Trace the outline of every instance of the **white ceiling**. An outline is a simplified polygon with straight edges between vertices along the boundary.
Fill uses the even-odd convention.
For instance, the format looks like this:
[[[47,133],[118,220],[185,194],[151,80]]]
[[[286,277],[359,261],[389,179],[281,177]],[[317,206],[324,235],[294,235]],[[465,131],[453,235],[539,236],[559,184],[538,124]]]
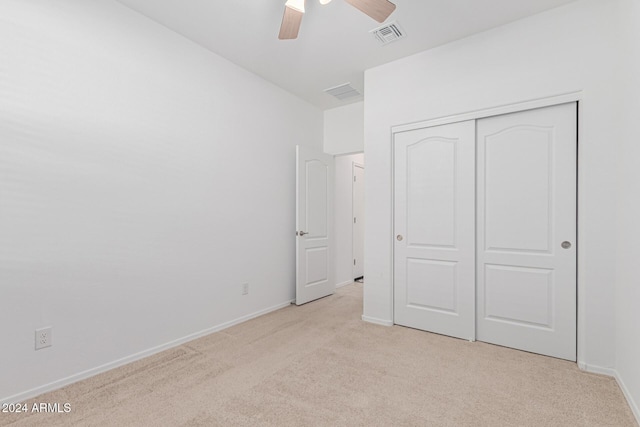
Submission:
[[[324,7],[316,0],[306,0],[306,11],[297,40],[278,40],[278,36],[285,0],[118,0],[118,1],[216,53],[287,90],[322,109],[326,109],[344,105],[355,99],[340,101],[324,93],[324,89],[348,82],[364,93],[364,70],[552,8],[575,0],[392,0],[398,7],[386,22],[397,21],[407,34],[407,38],[382,46],[369,31],[381,25],[342,0],[334,0]]]

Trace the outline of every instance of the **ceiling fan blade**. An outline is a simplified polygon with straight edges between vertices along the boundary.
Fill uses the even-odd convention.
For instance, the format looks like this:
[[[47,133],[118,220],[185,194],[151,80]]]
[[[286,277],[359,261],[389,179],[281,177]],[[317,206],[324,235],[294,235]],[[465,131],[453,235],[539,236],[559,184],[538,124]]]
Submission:
[[[278,38],[282,40],[287,39],[294,39],[298,37],[298,33],[304,13],[290,7],[285,6],[284,14]]]
[[[387,0],[345,0],[346,2],[355,7],[375,20],[381,23],[385,21],[391,14],[395,10],[396,6],[395,4]]]

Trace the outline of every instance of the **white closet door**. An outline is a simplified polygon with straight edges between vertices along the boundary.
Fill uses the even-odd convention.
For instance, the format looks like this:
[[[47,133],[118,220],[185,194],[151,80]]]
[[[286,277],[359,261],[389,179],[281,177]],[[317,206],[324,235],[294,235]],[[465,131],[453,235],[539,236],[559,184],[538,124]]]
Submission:
[[[477,188],[477,340],[576,361],[576,162],[577,156],[576,103],[482,119],[477,122],[478,177]]]
[[[475,302],[475,250],[474,227],[475,222],[474,195],[475,178],[474,135],[475,127],[474,120],[396,134],[394,140],[395,159],[394,290],[394,323],[469,340],[474,340]]]
[[[353,163],[352,169],[353,173],[352,201],[353,217],[353,227],[352,231],[353,247],[353,258],[354,258],[352,274],[352,279],[357,279],[364,276],[364,233],[365,229],[364,224],[365,219],[364,210],[364,166]]]

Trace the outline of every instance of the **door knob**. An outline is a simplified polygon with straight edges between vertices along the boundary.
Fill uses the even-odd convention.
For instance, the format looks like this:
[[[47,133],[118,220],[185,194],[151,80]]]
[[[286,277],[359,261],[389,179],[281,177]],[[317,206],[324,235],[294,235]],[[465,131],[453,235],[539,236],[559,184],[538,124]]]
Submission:
[[[307,232],[301,231],[300,231],[298,232],[299,236],[303,236],[310,233]]]
[[[399,241],[402,241],[403,240],[403,236],[401,235],[397,235],[396,239]]]
[[[567,241],[563,241],[565,242],[562,242],[561,247],[565,249],[567,249],[571,248],[572,245],[571,242]]]

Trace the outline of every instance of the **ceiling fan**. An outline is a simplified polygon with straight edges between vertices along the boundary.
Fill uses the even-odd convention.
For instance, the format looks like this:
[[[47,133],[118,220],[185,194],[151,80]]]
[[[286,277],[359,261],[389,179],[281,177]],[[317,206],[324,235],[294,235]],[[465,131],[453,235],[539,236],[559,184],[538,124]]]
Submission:
[[[278,39],[293,39],[297,38],[303,15],[305,11],[304,8],[305,0],[286,0],[284,13]],[[387,0],[344,0],[348,3],[380,23],[384,22],[395,9],[397,5]],[[321,4],[327,4],[332,0],[319,0]]]

